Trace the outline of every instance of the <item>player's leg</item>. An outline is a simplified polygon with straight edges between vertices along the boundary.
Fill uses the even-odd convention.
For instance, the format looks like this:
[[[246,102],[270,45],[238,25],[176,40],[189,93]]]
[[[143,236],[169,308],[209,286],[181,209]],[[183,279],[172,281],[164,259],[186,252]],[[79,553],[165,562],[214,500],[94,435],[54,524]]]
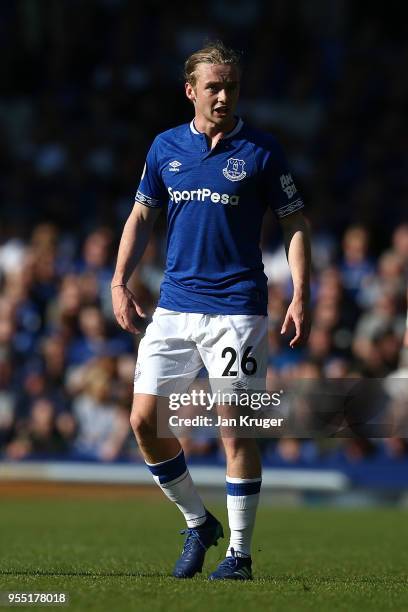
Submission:
[[[210,545],[216,545],[218,539],[223,535],[221,525],[206,509],[192,481],[181,446],[168,427],[161,418],[161,435],[158,437],[158,418],[160,409],[168,416],[168,398],[171,393],[184,393],[203,365],[194,343],[188,340],[188,315],[157,309],[143,339],[140,344],[135,375],[134,399],[131,417],[131,424],[147,466],[156,482],[168,498],[173,501],[184,515],[187,525],[187,535],[182,554],[176,564],[173,575],[179,578],[188,578],[201,571],[206,551]]]
[[[210,579],[250,579],[252,575],[251,543],[256,517],[262,480],[260,456],[256,440],[251,438],[242,438],[222,436],[222,440],[225,451],[227,464],[226,485],[228,519],[230,531],[230,538],[226,553],[226,558],[212,575]]]
[[[233,428],[226,427],[220,431],[226,455],[227,469],[226,481],[227,505],[230,533],[230,539],[225,559],[210,577],[212,579],[247,579],[251,577],[251,543],[255,522],[261,485],[261,462],[256,440],[250,437],[241,438]],[[266,375],[267,357],[267,317],[249,316],[230,316],[218,317],[214,324],[218,326],[216,343],[199,351],[209,371],[213,390],[219,389],[226,394],[238,389],[263,389]],[[230,405],[218,406],[218,415],[226,418],[237,417],[237,409]],[[227,356],[228,368],[225,362]]]
[[[147,394],[135,393],[130,421],[140,450],[148,468],[151,472],[154,480],[168,498],[175,503],[183,515],[189,528],[195,527],[204,523],[207,517],[205,508],[191,478],[180,443],[173,435],[169,429],[165,437],[157,437],[157,419],[158,403],[163,410],[166,398]]]

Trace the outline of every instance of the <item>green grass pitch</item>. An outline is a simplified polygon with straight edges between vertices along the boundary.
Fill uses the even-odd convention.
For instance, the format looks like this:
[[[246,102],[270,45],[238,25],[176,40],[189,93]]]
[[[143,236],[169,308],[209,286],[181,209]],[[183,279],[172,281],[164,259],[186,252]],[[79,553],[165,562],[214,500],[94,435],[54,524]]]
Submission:
[[[192,580],[178,581],[168,576],[184,540],[177,530],[184,528],[181,516],[171,503],[139,494],[133,498],[97,498],[3,499],[0,503],[0,591],[66,591],[70,597],[69,610],[198,612],[306,610],[321,611],[338,610],[351,611],[408,610],[408,518],[405,511],[389,509],[365,510],[301,509],[278,509],[265,506],[260,507],[255,535],[254,560],[255,581],[245,583],[214,583],[206,580],[208,572],[214,568],[224,553],[226,543],[208,551],[204,574]],[[210,506],[226,525],[226,513],[223,506]],[[49,606],[40,609],[65,609]]]

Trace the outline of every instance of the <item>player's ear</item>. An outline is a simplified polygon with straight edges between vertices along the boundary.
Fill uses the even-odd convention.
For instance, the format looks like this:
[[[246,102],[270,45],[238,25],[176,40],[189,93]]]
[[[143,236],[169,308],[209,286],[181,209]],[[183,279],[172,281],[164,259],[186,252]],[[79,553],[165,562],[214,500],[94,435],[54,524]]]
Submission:
[[[185,85],[185,92],[187,97],[190,101],[194,103],[196,99],[196,96],[193,88],[191,84],[187,82]]]

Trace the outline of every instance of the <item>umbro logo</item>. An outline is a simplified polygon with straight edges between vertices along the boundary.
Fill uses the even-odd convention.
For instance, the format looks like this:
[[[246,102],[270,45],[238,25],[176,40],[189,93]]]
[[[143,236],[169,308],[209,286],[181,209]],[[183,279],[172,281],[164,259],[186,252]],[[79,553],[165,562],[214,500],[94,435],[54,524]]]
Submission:
[[[169,163],[169,171],[176,172],[180,171],[179,170],[179,167],[183,164],[177,160],[175,160]]]
[[[243,380],[238,380],[233,382],[232,381],[232,386],[234,389],[235,390],[239,391],[244,390],[248,388],[248,384],[247,381]]]

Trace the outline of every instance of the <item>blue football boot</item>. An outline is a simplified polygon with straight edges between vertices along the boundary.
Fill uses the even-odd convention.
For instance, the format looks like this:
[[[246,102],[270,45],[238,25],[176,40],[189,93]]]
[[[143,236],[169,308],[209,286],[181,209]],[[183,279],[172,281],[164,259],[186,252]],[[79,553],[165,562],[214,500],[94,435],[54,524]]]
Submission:
[[[243,557],[231,547],[231,556],[227,556],[219,565],[217,569],[209,576],[209,580],[252,580],[252,562],[251,557]]]
[[[224,536],[222,525],[211,513],[207,511],[207,519],[202,525],[194,528],[188,528],[180,532],[183,534],[187,534],[182,552],[174,567],[173,576],[177,578],[191,578],[197,573],[202,571],[205,555],[209,547],[213,545],[216,546],[219,538],[223,538]]]

